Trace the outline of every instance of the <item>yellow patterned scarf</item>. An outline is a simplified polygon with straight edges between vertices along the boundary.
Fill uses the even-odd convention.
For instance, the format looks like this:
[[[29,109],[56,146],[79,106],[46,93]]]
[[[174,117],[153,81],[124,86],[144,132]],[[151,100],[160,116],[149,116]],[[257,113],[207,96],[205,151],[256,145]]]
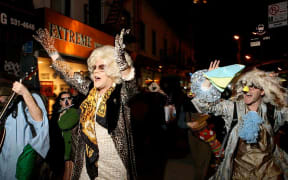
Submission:
[[[105,122],[106,112],[106,105],[107,99],[108,99],[115,88],[115,86],[113,86],[106,91],[102,98],[100,98],[99,94],[99,93],[96,88],[91,89],[91,90],[88,96],[82,103],[80,107],[81,111],[80,124],[81,126],[82,136],[84,135],[83,141],[84,140],[85,141],[86,159],[87,163],[91,165],[93,163],[94,168],[92,166],[90,171],[93,171],[93,169],[97,168],[98,153],[98,149],[96,136],[95,127],[95,111],[96,113],[96,120],[97,119],[104,119]],[[98,103],[99,103],[97,113],[96,108]],[[101,102],[98,102],[99,98]],[[89,170],[91,168],[86,169]]]

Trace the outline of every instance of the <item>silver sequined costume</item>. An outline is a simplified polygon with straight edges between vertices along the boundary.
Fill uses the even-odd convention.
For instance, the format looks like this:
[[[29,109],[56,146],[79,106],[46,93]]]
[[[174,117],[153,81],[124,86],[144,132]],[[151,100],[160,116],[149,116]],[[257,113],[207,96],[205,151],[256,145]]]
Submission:
[[[260,115],[264,121],[262,127],[269,133],[270,137],[270,142],[274,148],[272,152],[272,159],[275,164],[280,167],[284,174],[284,178],[287,179],[288,177],[288,158],[287,154],[274,143],[273,135],[279,128],[284,122],[288,120],[288,108],[275,109],[274,117],[275,121],[273,129],[267,118],[267,108],[266,104],[262,103],[260,107],[261,114]],[[247,112],[246,106],[243,101],[237,101],[236,104],[238,118],[238,122],[233,128],[230,134],[225,151],[225,156],[216,173],[211,179],[218,179],[225,180],[232,179],[233,173],[233,167],[234,157],[237,147],[239,140],[238,131],[241,126],[243,122],[241,117]],[[231,100],[222,100],[220,99],[208,102],[204,99],[200,99],[199,97],[203,97],[201,95],[198,97],[196,96],[192,101],[195,106],[200,110],[205,113],[211,113],[217,116],[222,116],[225,122],[225,126],[228,133],[233,119],[234,106],[234,102]],[[200,76],[197,77],[195,76],[191,83],[199,81]],[[210,89],[206,90],[204,94],[207,94],[213,87],[215,93],[215,88],[211,85]],[[201,83],[194,83],[194,86],[198,86],[198,90],[201,86]]]

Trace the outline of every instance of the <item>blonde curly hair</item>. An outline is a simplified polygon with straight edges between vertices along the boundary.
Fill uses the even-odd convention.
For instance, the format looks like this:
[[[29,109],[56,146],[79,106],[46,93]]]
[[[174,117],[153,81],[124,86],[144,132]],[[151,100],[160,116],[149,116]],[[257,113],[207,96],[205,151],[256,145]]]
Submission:
[[[109,45],[105,45],[98,48],[94,49],[87,60],[88,69],[90,73],[90,77],[93,81],[93,71],[94,71],[93,67],[96,63],[99,60],[103,60],[106,67],[105,68],[105,72],[107,76],[108,76],[117,84],[121,83],[121,74],[118,66],[115,59],[115,51],[114,46]],[[130,56],[125,51],[125,57],[128,64],[130,67],[132,64],[132,60]]]
[[[278,107],[282,107],[287,106],[287,89],[283,87],[281,83],[280,78],[274,75],[273,72],[266,72],[255,68],[245,73],[242,73],[237,79],[234,90],[234,93],[237,97],[237,99],[242,99],[243,97],[243,87],[246,86],[253,86],[260,89],[264,90],[265,95],[264,93],[263,99],[264,103],[270,103],[273,105]]]

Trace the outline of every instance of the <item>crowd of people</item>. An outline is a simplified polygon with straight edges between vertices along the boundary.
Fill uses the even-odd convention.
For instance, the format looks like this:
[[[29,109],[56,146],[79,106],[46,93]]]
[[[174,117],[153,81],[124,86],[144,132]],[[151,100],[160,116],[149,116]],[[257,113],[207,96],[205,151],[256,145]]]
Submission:
[[[86,179],[133,180],[155,171],[155,179],[164,179],[165,170],[168,158],[179,158],[190,157],[195,167],[192,171],[196,171],[198,179],[288,179],[288,157],[285,151],[279,147],[279,143],[274,137],[288,119],[287,96],[287,90],[282,84],[277,74],[260,70],[255,68],[251,70],[236,74],[233,78],[232,96],[228,98],[223,98],[216,84],[207,78],[207,72],[212,72],[219,68],[220,60],[213,61],[208,69],[197,71],[191,75],[191,88],[188,93],[184,92],[177,78],[173,77],[163,77],[160,82],[149,81],[146,89],[141,89],[137,86],[132,59],[125,50],[124,38],[130,31],[123,29],[115,38],[115,46],[105,45],[92,51],[87,61],[90,79],[74,74],[62,58],[54,46],[54,41],[46,29],[39,29],[34,37],[43,47],[52,60],[52,66],[73,89],[72,93],[63,91],[56,98],[51,118],[48,119],[45,102],[39,93],[32,87],[26,85],[25,81],[17,81],[12,84],[1,84],[0,91],[1,112],[0,171],[0,180],[25,179]],[[224,133],[219,127],[219,123],[225,127]]]

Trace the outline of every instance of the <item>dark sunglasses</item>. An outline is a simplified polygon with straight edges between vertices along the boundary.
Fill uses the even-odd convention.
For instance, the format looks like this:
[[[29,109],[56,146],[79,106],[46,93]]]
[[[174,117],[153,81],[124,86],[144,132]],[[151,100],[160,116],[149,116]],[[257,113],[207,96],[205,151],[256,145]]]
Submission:
[[[104,72],[105,71],[105,67],[107,67],[103,64],[101,64],[97,67],[98,66],[94,65],[92,67],[94,72],[97,68],[99,68],[97,69],[101,72]]]
[[[73,98],[71,97],[67,97],[63,98],[60,98],[61,101],[68,100],[68,99],[71,100]]]
[[[253,84],[249,86],[249,88],[258,89],[263,89],[261,87],[257,86],[252,83]]]

